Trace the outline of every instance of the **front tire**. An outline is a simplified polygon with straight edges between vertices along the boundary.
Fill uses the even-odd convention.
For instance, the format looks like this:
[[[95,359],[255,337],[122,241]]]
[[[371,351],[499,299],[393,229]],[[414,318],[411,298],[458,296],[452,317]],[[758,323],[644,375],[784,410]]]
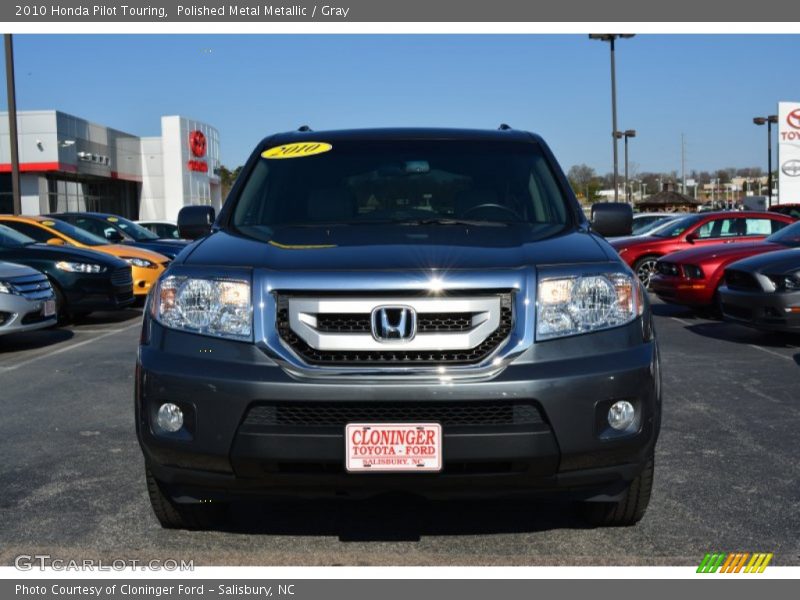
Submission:
[[[640,258],[633,264],[633,269],[639,279],[646,289],[650,290],[650,281],[656,270],[656,264],[660,257],[653,255],[649,255]]]
[[[621,499],[616,502],[588,502],[584,504],[584,516],[589,523],[596,526],[632,526],[639,522],[644,515],[648,506],[651,494],[654,474],[654,457],[651,455],[641,473],[633,480]]]
[[[155,478],[149,468],[145,466],[145,473],[148,493],[152,509],[162,528],[174,529],[206,530],[212,528],[221,521],[226,509],[225,504],[182,504],[174,502],[170,496],[164,491],[163,487]]]

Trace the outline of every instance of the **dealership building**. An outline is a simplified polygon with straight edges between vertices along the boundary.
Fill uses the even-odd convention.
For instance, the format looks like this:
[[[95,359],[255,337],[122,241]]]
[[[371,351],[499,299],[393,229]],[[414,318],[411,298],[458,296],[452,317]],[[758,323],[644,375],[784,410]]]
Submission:
[[[175,219],[180,208],[187,205],[210,205],[218,209],[221,203],[219,137],[217,130],[210,125],[180,116],[162,116],[161,135],[156,137],[140,137],[55,110],[40,111],[21,111],[17,112],[22,213],[30,215],[69,211],[96,211],[113,213],[133,219]],[[8,113],[0,113],[0,213],[12,213],[11,159]]]

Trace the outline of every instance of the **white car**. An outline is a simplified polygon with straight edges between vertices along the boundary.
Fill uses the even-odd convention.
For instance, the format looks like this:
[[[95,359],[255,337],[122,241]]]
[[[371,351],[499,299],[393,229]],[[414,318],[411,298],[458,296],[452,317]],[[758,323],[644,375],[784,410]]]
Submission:
[[[136,223],[156,234],[159,238],[166,239],[180,239],[176,222],[165,220],[143,220]]]
[[[0,335],[45,328],[57,325],[57,308],[53,289],[47,277],[38,271],[29,267],[9,262],[0,262]]]

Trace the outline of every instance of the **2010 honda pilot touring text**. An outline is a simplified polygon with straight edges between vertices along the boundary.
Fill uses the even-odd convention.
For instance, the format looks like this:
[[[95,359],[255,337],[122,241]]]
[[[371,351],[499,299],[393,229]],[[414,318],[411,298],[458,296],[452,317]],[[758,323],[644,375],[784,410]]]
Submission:
[[[627,526],[640,520],[649,502],[661,409],[659,358],[647,298],[637,278],[599,234],[624,235],[632,220],[628,205],[599,205],[588,223],[547,145],[537,136],[503,127],[496,131],[401,129],[314,132],[307,129],[266,138],[250,157],[216,220],[210,207],[186,207],[179,217],[180,236],[196,240],[173,261],[148,298],[137,364],[136,416],[150,496],[156,516],[165,527],[203,527],[230,500],[243,494],[364,495],[393,490],[433,495],[553,494],[582,503],[592,523]]]

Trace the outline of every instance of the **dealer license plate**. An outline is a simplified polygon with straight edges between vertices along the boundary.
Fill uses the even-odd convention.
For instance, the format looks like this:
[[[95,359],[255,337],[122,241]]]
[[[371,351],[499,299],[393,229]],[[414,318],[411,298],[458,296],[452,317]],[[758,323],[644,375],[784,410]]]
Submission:
[[[442,470],[442,440],[441,425],[437,423],[352,423],[346,425],[346,471],[351,472],[437,472]]]
[[[49,317],[55,315],[56,311],[56,304],[54,299],[45,300],[42,311],[44,317]]]

